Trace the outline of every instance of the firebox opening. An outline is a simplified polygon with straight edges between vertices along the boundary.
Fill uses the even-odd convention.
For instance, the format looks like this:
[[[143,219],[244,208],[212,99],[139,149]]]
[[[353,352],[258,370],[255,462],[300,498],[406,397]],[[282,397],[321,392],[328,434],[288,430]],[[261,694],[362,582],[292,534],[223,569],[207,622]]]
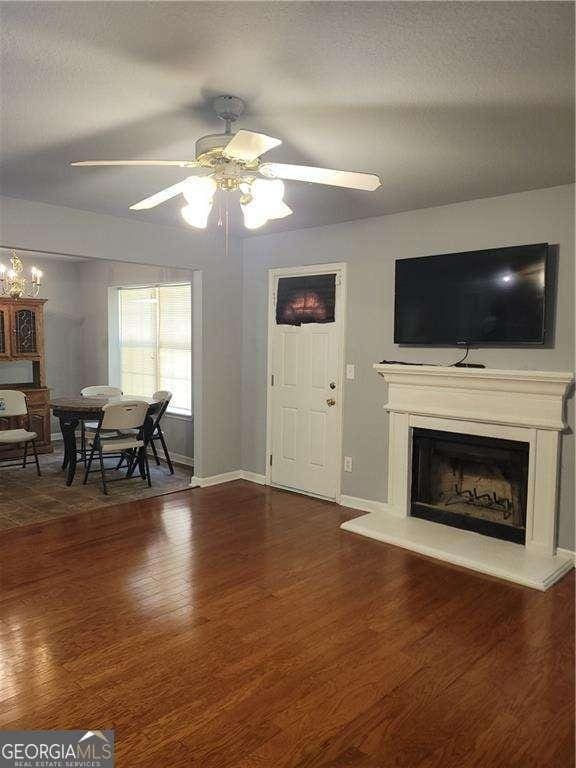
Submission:
[[[523,544],[525,539],[529,444],[522,442],[416,428],[413,431],[411,515],[417,517]]]

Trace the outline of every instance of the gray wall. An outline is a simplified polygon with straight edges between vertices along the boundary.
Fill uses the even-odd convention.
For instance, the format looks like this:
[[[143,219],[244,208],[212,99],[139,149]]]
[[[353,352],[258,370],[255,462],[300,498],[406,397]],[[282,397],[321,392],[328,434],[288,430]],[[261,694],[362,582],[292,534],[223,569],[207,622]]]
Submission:
[[[202,422],[196,424],[195,462],[200,476],[209,476],[237,469],[240,465],[241,323],[241,245],[236,239],[231,239],[229,253],[225,252],[222,232],[204,233],[180,227],[163,226],[1,196],[0,201],[0,241],[3,245],[126,262],[170,266],[202,270],[203,282],[202,301],[203,361],[200,394],[202,401]]]
[[[459,354],[457,349],[401,348],[393,344],[394,261],[398,258],[545,241],[559,246],[559,271],[555,342],[552,348],[481,349],[472,351],[470,359],[497,368],[570,371],[574,370],[574,186],[570,185],[328,226],[246,239],[243,247],[242,462],[242,468],[260,473],[265,471],[267,294],[267,270],[272,267],[334,262],[348,263],[348,305],[345,360],[356,365],[356,380],[345,384],[343,453],[353,457],[355,471],[341,475],[344,494],[385,502],[387,495],[387,415],[381,407],[386,400],[385,385],[372,369],[372,364],[384,358],[435,363],[452,363]],[[574,442],[572,433],[563,439],[560,499],[559,544],[574,549]],[[570,427],[574,428],[573,399],[567,413]]]

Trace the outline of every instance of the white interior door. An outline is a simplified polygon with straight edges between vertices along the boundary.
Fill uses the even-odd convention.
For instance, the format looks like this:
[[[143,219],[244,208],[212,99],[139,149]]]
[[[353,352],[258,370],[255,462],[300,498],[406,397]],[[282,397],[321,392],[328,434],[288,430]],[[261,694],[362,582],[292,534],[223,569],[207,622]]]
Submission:
[[[341,380],[342,353],[341,346],[341,276],[337,273],[335,318],[333,322],[288,325],[278,324],[272,313],[270,410],[271,426],[271,460],[270,475],[272,484],[333,499],[337,495],[340,458]]]

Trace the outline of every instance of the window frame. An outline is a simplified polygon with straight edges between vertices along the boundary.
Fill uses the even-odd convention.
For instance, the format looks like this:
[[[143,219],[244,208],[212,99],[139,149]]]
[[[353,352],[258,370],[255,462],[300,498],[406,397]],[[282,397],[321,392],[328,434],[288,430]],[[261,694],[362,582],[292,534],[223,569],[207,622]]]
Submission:
[[[108,358],[109,383],[121,388],[122,377],[121,362],[121,341],[120,337],[121,317],[121,291],[135,289],[155,289],[180,286],[188,286],[190,290],[190,361],[191,365],[190,388],[190,398],[191,408],[189,413],[184,413],[180,410],[174,410],[169,406],[166,413],[170,418],[179,420],[188,421],[192,420],[194,415],[193,370],[193,308],[192,304],[194,287],[191,279],[182,281],[176,281],[136,284],[125,284],[109,287],[108,294]],[[157,353],[156,378],[156,389],[160,388],[158,380],[159,368],[159,356]],[[157,351],[160,349],[157,336]]]

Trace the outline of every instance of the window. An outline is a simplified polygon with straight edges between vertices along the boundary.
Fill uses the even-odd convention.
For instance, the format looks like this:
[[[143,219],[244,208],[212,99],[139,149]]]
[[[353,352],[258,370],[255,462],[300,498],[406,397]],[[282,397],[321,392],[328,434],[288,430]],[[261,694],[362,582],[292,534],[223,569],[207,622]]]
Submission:
[[[136,288],[119,288],[119,351],[120,385],[124,394],[150,397],[156,390],[169,390],[173,395],[168,412],[186,415],[192,414],[191,357],[191,284],[178,284]]]

